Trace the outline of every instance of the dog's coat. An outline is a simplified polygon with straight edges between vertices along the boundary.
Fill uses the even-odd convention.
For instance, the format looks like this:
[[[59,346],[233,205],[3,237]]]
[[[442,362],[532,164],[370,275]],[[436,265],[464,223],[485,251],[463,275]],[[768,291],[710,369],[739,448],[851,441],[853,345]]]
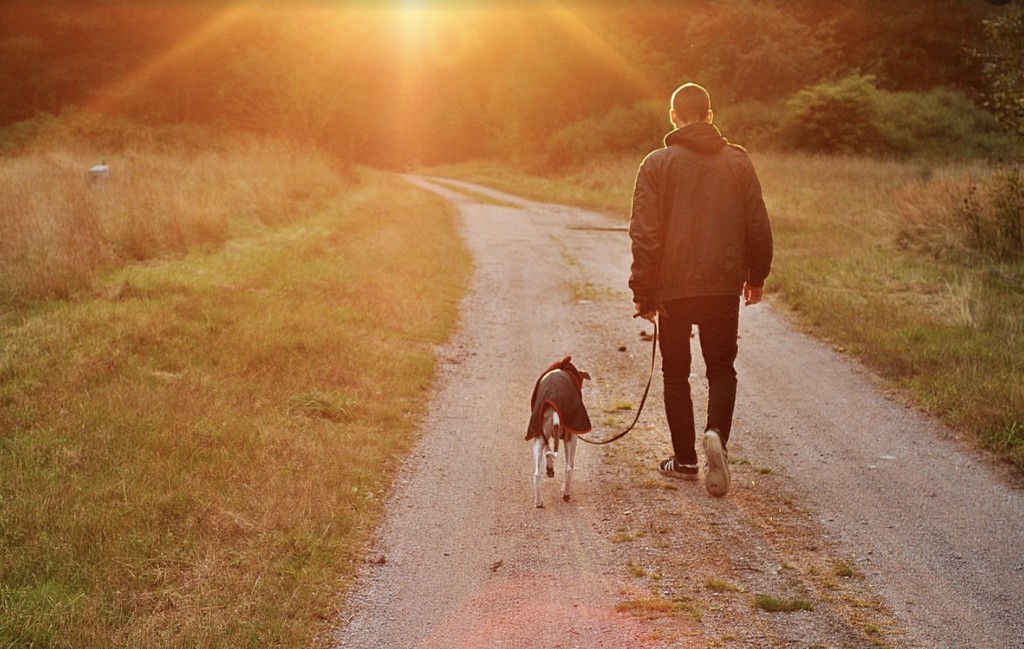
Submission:
[[[543,422],[543,413],[546,406],[550,406],[558,413],[561,426],[573,434],[584,434],[591,431],[592,425],[582,398],[582,373],[571,363],[571,356],[568,356],[552,365],[542,373],[536,384],[531,397],[531,405],[532,413],[525,439],[530,440],[542,434]]]

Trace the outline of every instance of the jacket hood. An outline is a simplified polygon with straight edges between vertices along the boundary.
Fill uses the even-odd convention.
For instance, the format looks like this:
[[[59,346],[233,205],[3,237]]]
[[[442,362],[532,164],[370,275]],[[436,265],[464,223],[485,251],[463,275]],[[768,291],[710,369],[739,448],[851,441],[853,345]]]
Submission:
[[[680,144],[699,153],[715,153],[729,144],[727,139],[721,135],[720,131],[712,124],[701,122],[676,129],[666,135],[664,139],[665,145]]]

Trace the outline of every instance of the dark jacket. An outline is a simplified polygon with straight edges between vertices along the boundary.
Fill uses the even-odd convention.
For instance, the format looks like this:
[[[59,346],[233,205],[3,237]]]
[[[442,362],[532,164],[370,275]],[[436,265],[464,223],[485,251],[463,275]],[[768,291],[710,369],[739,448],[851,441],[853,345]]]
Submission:
[[[632,242],[633,261],[629,283],[636,302],[651,308],[668,300],[705,295],[739,295],[745,282],[760,288],[769,274],[773,253],[772,231],[758,180],[749,156],[743,148],[729,143],[712,124],[696,123],[673,131],[665,137],[665,147],[652,152],[643,161],[636,177],[629,230]]]
[[[529,440],[542,435],[543,421],[543,412],[546,406],[551,406],[557,411],[562,427],[569,432],[575,434],[585,434],[593,428],[582,398],[582,373],[571,363],[571,355],[561,360],[551,365],[539,378],[531,396],[531,417],[525,439]]]

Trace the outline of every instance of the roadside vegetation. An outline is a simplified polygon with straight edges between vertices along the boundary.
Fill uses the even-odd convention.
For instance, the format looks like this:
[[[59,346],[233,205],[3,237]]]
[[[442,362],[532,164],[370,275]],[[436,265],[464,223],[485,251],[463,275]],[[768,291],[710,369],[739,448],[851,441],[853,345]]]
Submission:
[[[877,0],[852,0],[839,7],[801,0],[703,4],[682,10],[671,3],[430,9],[429,3],[383,3],[381,8],[200,3],[83,6],[61,0],[0,8],[0,264],[0,646],[303,646],[323,644],[346,583],[376,522],[395,467],[408,449],[434,372],[433,346],[451,332],[471,268],[447,204],[367,165],[391,170],[434,164],[435,173],[627,218],[635,167],[667,127],[665,99],[678,80],[699,80],[716,98],[716,123],[754,152],[776,229],[778,258],[769,288],[804,327],[867,363],[910,400],[1024,470],[1024,255],[1021,216],[1021,141],[1020,8],[959,0],[880,11]],[[685,603],[663,599],[636,599],[629,607],[655,617],[687,610]],[[87,169],[103,161],[110,177],[91,181]],[[574,285],[575,297],[592,299],[594,288]]]
[[[310,148],[283,141],[240,136],[218,136],[195,129],[173,127],[147,128],[127,123],[110,123],[97,116],[68,115],[43,121],[46,128],[18,153],[0,159],[0,225],[0,300],[29,300],[45,296],[66,296],[89,286],[95,276],[124,264],[185,252],[198,247],[216,247],[233,238],[303,219],[333,197],[344,180],[326,158]],[[87,170],[104,162],[109,168],[108,175],[91,177]]]
[[[776,234],[776,260],[767,287],[804,327],[865,362],[923,411],[939,416],[955,430],[964,434],[1024,471],[1024,247],[1021,236],[1022,183],[1020,166],[974,162],[944,162],[930,159],[886,160],[861,156],[766,152],[754,154]],[[531,199],[580,205],[627,220],[638,158],[617,158],[580,165],[562,174],[539,175],[494,163],[464,164],[437,168],[434,172],[526,195]]]
[[[0,645],[70,647],[149,646],[263,647],[325,645],[347,582],[377,521],[394,470],[409,447],[433,374],[433,347],[451,331],[470,262],[453,230],[453,212],[444,202],[388,175],[362,170],[340,175],[311,153],[273,143],[252,141],[237,150],[196,154],[139,150],[131,163],[106,160],[115,170],[106,183],[89,185],[81,168],[93,158],[58,148],[0,160],[4,187],[4,226],[24,236],[3,237],[3,295],[0,322]]]

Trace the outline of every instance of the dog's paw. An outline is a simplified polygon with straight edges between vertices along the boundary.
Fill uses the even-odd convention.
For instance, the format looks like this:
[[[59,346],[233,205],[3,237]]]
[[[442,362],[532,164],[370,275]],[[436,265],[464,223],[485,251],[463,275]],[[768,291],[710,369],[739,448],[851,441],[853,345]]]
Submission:
[[[543,503],[539,503],[535,505],[535,508],[544,508],[544,504]]]
[[[553,468],[547,468],[546,474],[548,478],[553,478],[555,474]]]
[[[569,502],[571,498],[570,494],[563,494],[562,498],[564,502]]]

